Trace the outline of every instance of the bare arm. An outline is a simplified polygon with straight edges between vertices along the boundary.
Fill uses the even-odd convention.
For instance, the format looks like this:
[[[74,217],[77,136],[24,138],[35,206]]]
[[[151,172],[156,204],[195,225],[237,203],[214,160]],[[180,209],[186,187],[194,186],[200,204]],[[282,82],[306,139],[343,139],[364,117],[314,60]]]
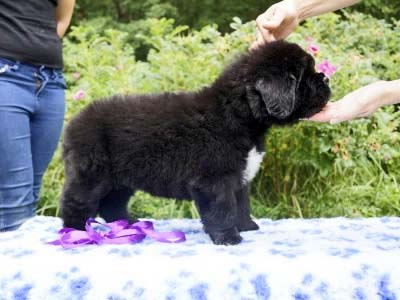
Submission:
[[[299,19],[301,21],[307,18],[323,14],[328,12],[332,12],[342,8],[350,6],[360,1],[361,0],[333,0],[335,1],[329,0],[291,0],[297,8]]]
[[[72,16],[75,3],[75,0],[59,0],[58,5],[56,9],[56,16],[55,16],[57,23],[57,34],[61,39],[64,35],[67,29],[70,24]]]
[[[302,21],[306,18],[337,10],[355,4],[361,0],[284,0],[277,3],[268,8],[264,13],[258,16],[257,20],[257,40],[251,47],[256,47],[266,42],[271,42],[275,40],[286,38],[298,25]]]
[[[372,114],[381,107],[397,103],[400,103],[400,78],[399,80],[389,81],[378,81],[363,87],[348,94],[341,99],[335,102],[330,102],[325,106],[321,112],[314,115],[308,120],[320,122],[329,122],[333,124],[358,118],[368,116]]]

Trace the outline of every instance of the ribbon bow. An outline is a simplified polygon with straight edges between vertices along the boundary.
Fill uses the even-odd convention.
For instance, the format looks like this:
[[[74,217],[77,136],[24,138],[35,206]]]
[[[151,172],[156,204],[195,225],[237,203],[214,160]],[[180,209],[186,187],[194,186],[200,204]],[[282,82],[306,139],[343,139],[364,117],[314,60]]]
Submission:
[[[89,218],[86,223],[85,227],[86,231],[77,230],[72,228],[62,228],[58,233],[62,235],[59,239],[46,243],[53,245],[60,245],[65,248],[69,249],[89,244],[95,244],[99,245],[104,244],[115,244],[138,243],[142,241],[147,236],[157,241],[167,243],[175,243],[184,242],[186,239],[184,233],[180,231],[164,232],[158,232],[154,230],[153,222],[147,221],[141,221],[131,224],[126,220],[120,220],[108,223],[101,223],[92,218]]]

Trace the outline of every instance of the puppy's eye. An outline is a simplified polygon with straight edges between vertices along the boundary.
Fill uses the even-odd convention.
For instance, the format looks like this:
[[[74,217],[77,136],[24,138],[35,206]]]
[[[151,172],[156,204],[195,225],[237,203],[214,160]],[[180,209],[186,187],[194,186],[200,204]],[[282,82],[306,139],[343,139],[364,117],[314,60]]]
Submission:
[[[297,79],[295,75],[291,74],[289,76],[290,79],[293,83],[294,85],[295,83],[296,89],[297,90],[300,84],[300,80]]]

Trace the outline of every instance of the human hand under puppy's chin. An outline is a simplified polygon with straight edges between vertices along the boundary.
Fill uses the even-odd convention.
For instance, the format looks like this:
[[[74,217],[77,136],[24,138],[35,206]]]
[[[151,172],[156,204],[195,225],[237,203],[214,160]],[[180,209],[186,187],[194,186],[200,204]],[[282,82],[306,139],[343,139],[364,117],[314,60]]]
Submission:
[[[372,114],[382,106],[397,102],[395,97],[392,92],[393,90],[392,86],[394,82],[386,81],[377,81],[354,91],[348,94],[341,99],[335,102],[328,102],[326,106],[318,113],[305,120],[308,120],[318,122],[328,122],[331,124],[336,124],[344,121],[348,121],[353,119],[370,116]]]

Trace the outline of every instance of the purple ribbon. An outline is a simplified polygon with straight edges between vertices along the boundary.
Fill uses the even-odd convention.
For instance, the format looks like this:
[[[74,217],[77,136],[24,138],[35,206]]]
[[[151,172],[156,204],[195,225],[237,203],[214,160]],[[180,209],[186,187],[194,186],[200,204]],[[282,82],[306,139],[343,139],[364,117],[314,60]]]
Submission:
[[[184,233],[180,231],[164,232],[158,232],[154,230],[153,222],[147,221],[141,221],[131,224],[126,220],[120,220],[108,223],[101,223],[92,218],[89,218],[86,223],[85,227],[86,231],[77,230],[72,228],[62,228],[58,233],[62,235],[59,239],[46,243],[53,245],[60,245],[65,248],[74,248],[90,244],[95,244],[99,245],[104,244],[116,244],[139,243],[147,236],[148,236],[154,240],[165,243],[175,243],[184,242],[186,239]]]

